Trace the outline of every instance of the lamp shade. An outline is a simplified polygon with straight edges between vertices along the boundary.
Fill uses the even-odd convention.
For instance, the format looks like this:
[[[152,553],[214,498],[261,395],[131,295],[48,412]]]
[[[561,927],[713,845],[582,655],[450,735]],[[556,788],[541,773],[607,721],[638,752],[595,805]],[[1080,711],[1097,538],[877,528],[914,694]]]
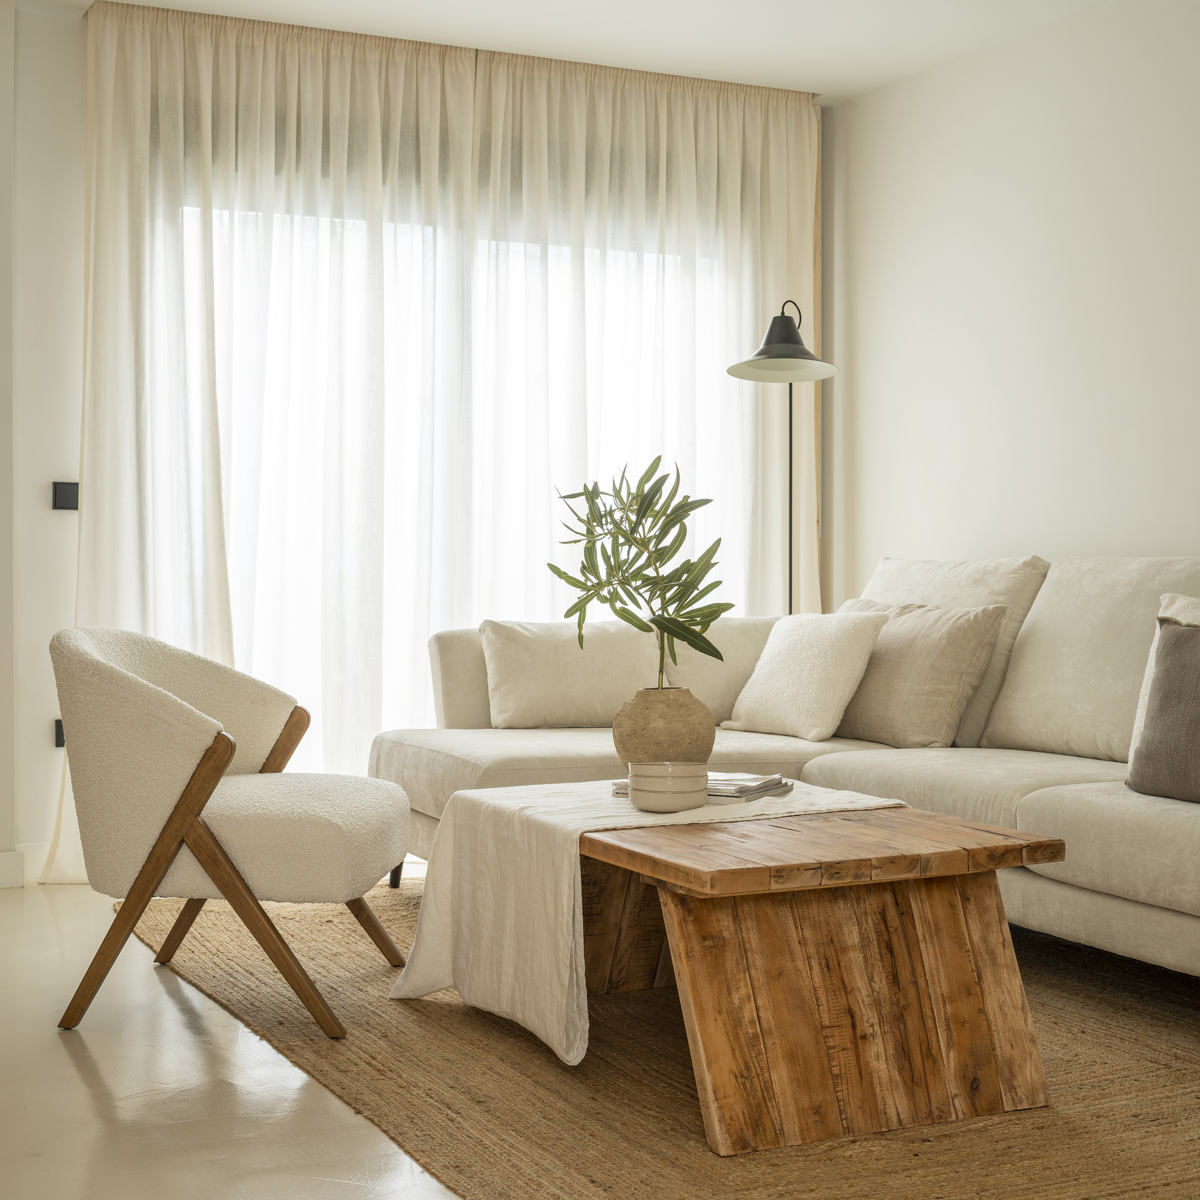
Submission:
[[[830,377],[837,372],[837,367],[818,358],[806,347],[800,335],[797,321],[782,311],[772,319],[768,330],[758,351],[750,358],[727,368],[727,373],[735,378],[763,382],[796,382],[815,381]]]

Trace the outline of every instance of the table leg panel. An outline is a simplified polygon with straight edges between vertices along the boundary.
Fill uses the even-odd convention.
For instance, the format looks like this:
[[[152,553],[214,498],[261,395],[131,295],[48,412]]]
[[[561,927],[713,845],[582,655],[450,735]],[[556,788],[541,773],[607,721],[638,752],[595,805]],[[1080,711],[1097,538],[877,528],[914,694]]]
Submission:
[[[607,990],[613,992],[649,989],[656,986],[665,939],[662,911],[657,895],[657,888],[646,883],[639,877],[631,875],[626,891]]]
[[[726,1155],[787,1144],[773,1086],[737,916],[738,901],[733,898],[697,899],[659,888],[659,893],[689,1044],[708,1144],[716,1153]]]
[[[850,1132],[844,1125],[818,1003],[818,994],[803,941],[801,919],[797,903],[775,903],[770,896],[740,897],[737,912],[756,1012],[768,1056],[773,1091],[779,1111],[784,1144],[823,1140]]]
[[[989,964],[977,964],[958,889],[960,876],[917,880],[898,885],[898,895],[910,908],[919,941],[932,1004],[934,1020],[956,1117],[968,1117],[1004,1111],[1004,1102],[980,982],[980,969],[989,970]]]
[[[581,875],[584,934],[584,954],[586,985],[589,992],[607,993],[612,963],[630,876],[629,871],[586,857],[581,857]]]
[[[698,898],[658,889],[709,1143],[721,1155],[1037,1106],[1046,1102],[1044,1075],[994,875],[986,874],[725,898]]]
[[[955,1113],[933,1015],[933,1003],[925,973],[921,947],[914,923],[902,904],[894,886],[883,886],[869,890],[851,889],[861,933],[860,946],[865,959],[868,977],[876,983],[878,1024],[891,1070],[890,1077],[897,1126],[936,1123],[954,1119]]]
[[[638,990],[669,985],[674,981],[662,967],[665,950],[665,931],[656,889],[627,870],[584,857],[581,861],[581,879],[583,891],[584,951],[586,986],[590,993]]]
[[[960,877],[958,888],[974,957],[984,984],[982,995],[1006,1111],[1045,1106],[1049,1101],[1045,1071],[995,875],[989,873]]]
[[[792,894],[797,928],[810,969],[816,1009],[844,1129],[848,1135],[896,1127],[902,1122],[891,1090],[890,1068],[880,1034],[881,1024],[874,981],[868,975],[852,887],[843,887]],[[762,897],[768,904],[774,897]]]

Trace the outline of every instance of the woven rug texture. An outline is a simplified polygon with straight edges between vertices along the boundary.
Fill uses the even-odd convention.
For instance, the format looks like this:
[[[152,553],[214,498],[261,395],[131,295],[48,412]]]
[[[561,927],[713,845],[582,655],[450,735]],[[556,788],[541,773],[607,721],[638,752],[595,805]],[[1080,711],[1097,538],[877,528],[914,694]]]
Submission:
[[[341,1042],[326,1039],[226,904],[209,901],[173,961],[172,969],[227,1009],[294,1063],[363,1114],[448,1187],[469,1200],[618,1197],[664,1200],[967,1200],[1104,1200],[1117,1197],[1200,1198],[1200,981],[1025,931],[1013,931],[1052,1092],[1048,1108],[721,1159],[707,1149],[677,995],[672,989],[592,998],[590,1048],[579,1067],[566,1067],[537,1039],[509,1021],[470,1008],[451,990],[415,1002],[386,999],[395,975],[343,906],[266,905],[268,911],[349,1032]],[[411,944],[422,885],[417,880],[374,890],[367,899],[402,949]],[[164,939],[181,902],[153,901],[136,932],[152,947]]]

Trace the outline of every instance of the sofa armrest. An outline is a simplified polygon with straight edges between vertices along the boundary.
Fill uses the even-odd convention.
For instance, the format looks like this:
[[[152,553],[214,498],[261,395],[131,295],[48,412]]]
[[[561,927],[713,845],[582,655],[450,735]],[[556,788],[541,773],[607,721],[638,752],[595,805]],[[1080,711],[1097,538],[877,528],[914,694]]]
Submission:
[[[436,720],[438,728],[491,728],[491,718],[486,665],[479,629],[459,629],[433,633],[428,642],[432,676]]]

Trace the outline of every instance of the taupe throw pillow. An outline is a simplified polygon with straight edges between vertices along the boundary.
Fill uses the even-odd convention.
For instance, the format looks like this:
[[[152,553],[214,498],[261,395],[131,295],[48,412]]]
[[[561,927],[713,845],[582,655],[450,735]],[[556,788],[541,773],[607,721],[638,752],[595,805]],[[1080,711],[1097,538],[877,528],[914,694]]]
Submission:
[[[1151,663],[1152,676],[1145,702],[1139,736],[1132,750],[1127,786],[1140,793],[1200,803],[1200,627],[1177,622],[1161,615]]]
[[[972,609],[950,609],[918,604],[891,605],[863,599],[846,601],[839,611],[885,613],[889,619],[879,633],[861,683],[848,705],[837,732],[838,736],[877,742],[903,748],[952,745],[961,720],[990,662],[1006,612],[1002,604]]]

